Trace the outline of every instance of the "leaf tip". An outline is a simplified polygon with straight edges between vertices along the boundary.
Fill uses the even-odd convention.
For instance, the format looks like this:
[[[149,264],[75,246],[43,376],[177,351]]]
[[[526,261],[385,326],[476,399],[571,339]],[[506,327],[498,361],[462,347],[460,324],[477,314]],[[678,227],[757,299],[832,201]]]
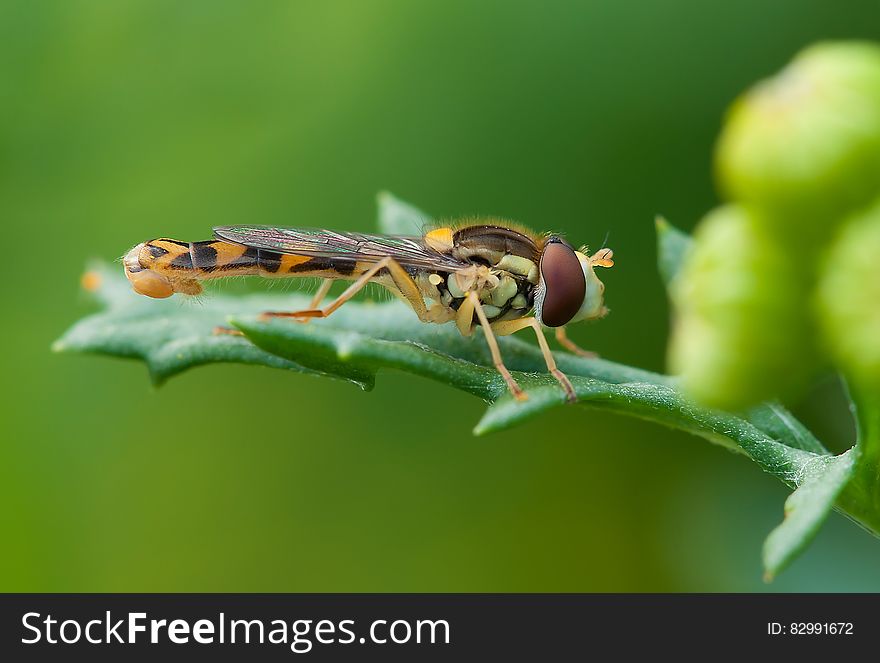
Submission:
[[[147,359],[147,366],[150,382],[152,387],[157,389],[164,385],[170,376],[168,373],[153,365]]]
[[[476,437],[480,437],[492,431],[492,427],[485,422],[485,416],[472,428],[472,434]]]
[[[338,378],[355,385],[363,392],[370,392],[374,391],[376,385],[375,374],[367,374],[361,373],[357,375],[341,376],[342,375],[327,374],[333,377]]]

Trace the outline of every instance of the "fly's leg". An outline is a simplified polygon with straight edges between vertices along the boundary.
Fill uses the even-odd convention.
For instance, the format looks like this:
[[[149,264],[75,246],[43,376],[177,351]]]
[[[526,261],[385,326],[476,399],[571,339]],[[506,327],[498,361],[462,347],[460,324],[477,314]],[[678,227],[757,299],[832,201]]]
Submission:
[[[306,319],[327,317],[362,290],[381,269],[387,266],[387,262],[391,258],[383,258],[369,269],[361,274],[348,288],[329,304],[321,309],[316,307],[290,312],[266,312],[261,315],[265,318],[275,317],[296,318],[306,318]]]
[[[470,303],[470,307],[477,315],[484,332],[487,343],[493,360],[493,364],[504,380],[513,397],[517,400],[522,401],[527,400],[527,395],[514,379],[504,364],[496,338],[477,294],[472,291],[467,294],[466,302]],[[463,324],[456,320],[460,330]],[[459,311],[464,307],[464,303]]]
[[[327,295],[333,284],[334,279],[324,279],[312,299],[309,306],[310,309],[316,309]]]
[[[324,279],[319,287],[310,303],[310,309],[314,309],[318,307],[321,302],[326,296],[333,284],[334,279]],[[213,329],[214,335],[244,336],[243,332],[229,327],[218,326]],[[309,318],[296,321],[305,323],[309,321]]]
[[[492,323],[492,328],[497,336],[507,336],[519,331],[532,325],[530,318],[524,318],[526,317],[517,319]]]
[[[327,278],[322,280],[322,281],[309,304],[309,310],[317,309],[328,293],[334,283],[334,279]],[[312,319],[307,317],[293,319],[300,323],[307,323]]]
[[[511,334],[527,327],[532,327],[535,331],[540,348],[549,372],[554,376],[566,393],[566,400],[570,402],[576,401],[576,395],[573,386],[567,376],[559,370],[551,352],[540,323],[534,318],[522,318],[517,320],[504,321],[499,323],[495,323],[494,328],[497,334],[502,336]]]
[[[388,262],[387,267],[390,276],[395,286],[399,292],[407,301],[422,322],[428,322],[428,312],[425,302],[423,293],[413,278],[397,261],[392,258],[387,258]]]
[[[216,335],[242,336],[245,334],[239,330],[227,327],[217,326],[213,328],[213,334]]]
[[[384,269],[387,269],[394,283],[414,309],[421,320],[425,318],[427,311],[422,297],[417,285],[399,263],[390,257],[384,257],[359,276],[348,288],[329,304],[322,308],[313,307],[308,309],[291,312],[267,312],[262,314],[263,317],[314,318],[322,318],[327,317],[344,304],[350,300]]]
[[[534,318],[529,318],[531,325],[534,330],[547,367],[550,373],[555,377],[566,393],[566,400],[574,403],[577,399],[574,388],[567,376],[558,369],[554,358],[549,347],[540,323]]]
[[[474,302],[469,296],[464,299],[456,312],[455,323],[460,333],[464,336],[469,337],[473,332],[473,317],[475,310]]]
[[[557,342],[571,352],[579,356],[589,358],[595,358],[599,356],[596,353],[585,350],[580,347],[568,338],[565,327],[558,327],[555,333]]]

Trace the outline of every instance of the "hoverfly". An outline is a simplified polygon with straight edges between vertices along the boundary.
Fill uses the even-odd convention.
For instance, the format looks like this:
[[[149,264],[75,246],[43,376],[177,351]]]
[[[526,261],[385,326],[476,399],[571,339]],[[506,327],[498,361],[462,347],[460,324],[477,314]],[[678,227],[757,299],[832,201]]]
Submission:
[[[215,227],[215,240],[188,243],[162,238],[138,244],[123,258],[125,273],[137,293],[156,298],[166,298],[176,292],[192,295],[202,293],[201,280],[236,275],[258,275],[266,277],[318,277],[324,279],[308,309],[290,312],[266,312],[267,317],[290,317],[301,321],[329,316],[370,282],[378,283],[409,304],[423,323],[454,322],[462,335],[470,336],[478,324],[482,327],[495,366],[515,399],[526,400],[526,395],[503,363],[496,338],[530,327],[534,330],[548,369],[564,389],[568,400],[575,400],[574,390],[567,377],[557,367],[542,328],[555,328],[557,341],[576,354],[589,355],[567,338],[565,327],[568,323],[604,317],[604,285],[594,273],[594,267],[613,267],[612,251],[605,247],[590,257],[585,247],[577,251],[557,235],[539,235],[525,228],[496,220],[433,228],[421,236],[401,236],[249,225]],[[338,297],[321,307],[334,279],[353,282]]]

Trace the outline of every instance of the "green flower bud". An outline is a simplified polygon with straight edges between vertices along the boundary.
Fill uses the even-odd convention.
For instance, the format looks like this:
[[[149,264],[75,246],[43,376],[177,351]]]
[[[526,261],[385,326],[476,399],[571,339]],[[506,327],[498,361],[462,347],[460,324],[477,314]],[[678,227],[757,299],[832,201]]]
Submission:
[[[805,239],[809,243],[826,235],[830,223],[867,204],[880,192],[880,46],[867,42],[830,42],[815,45],[803,51],[777,75],[754,86],[736,101],[730,110],[716,149],[716,168],[720,189],[731,199],[769,212],[766,221],[789,240]]]
[[[845,374],[867,388],[880,389],[880,199],[871,208],[848,219],[830,249],[821,272],[818,290],[818,310],[826,344]]]
[[[700,224],[682,270],[671,286],[676,315],[668,360],[673,373],[680,373],[684,389],[703,404],[726,409],[740,409],[769,398],[788,395],[800,388],[810,374],[815,356],[807,294],[808,282],[788,251],[766,233],[763,219],[742,207],[731,205],[714,210]]]

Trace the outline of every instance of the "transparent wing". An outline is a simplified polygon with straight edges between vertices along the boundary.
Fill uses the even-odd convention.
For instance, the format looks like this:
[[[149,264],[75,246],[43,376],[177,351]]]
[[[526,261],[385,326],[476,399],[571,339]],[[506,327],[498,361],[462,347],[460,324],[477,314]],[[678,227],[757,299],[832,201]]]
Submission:
[[[421,237],[371,234],[352,232],[341,232],[319,229],[243,225],[214,227],[213,232],[218,239],[255,248],[287,254],[345,259],[369,262],[375,262],[385,257],[392,257],[402,265],[426,268],[455,269],[463,267],[465,263],[449,255],[438,252],[426,245]]]

